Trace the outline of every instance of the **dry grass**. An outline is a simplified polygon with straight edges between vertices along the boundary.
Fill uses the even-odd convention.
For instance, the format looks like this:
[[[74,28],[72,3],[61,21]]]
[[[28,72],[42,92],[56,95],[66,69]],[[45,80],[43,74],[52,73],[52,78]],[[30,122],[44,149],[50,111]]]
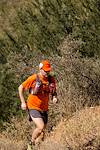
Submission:
[[[5,139],[0,139],[0,150],[25,150],[25,146],[23,142],[23,141],[16,142],[14,141],[9,140],[4,138]]]
[[[68,147],[73,150],[85,149],[87,146],[87,150],[90,146],[90,150],[92,147],[94,150],[98,150],[100,147],[100,140],[99,142],[100,136],[100,107],[95,107],[91,108],[86,108],[80,111],[81,112],[76,112],[72,118],[68,120],[65,120],[59,123],[59,125],[54,130],[51,135],[51,136],[46,139],[45,142],[43,142],[40,148],[40,150],[50,150],[48,149],[55,150],[66,150],[67,148]],[[96,142],[98,142],[97,146],[96,143]]]
[[[86,108],[73,114],[73,115],[74,116],[67,120],[68,119],[64,119],[58,123],[58,124],[48,136],[46,136],[46,139],[40,145],[35,147],[35,150],[79,150],[88,150],[92,149],[95,150],[99,150],[100,146],[100,107],[98,106],[99,107],[94,107]],[[21,121],[18,124],[18,120],[14,120],[16,121],[12,124],[17,128],[15,129],[11,129],[11,132],[6,131],[0,135],[0,149],[3,150],[24,150],[26,149],[28,140],[27,137],[31,132],[32,130],[33,129],[29,127],[33,125],[28,123],[27,121],[26,123],[26,117],[25,119]]]
[[[0,148],[3,150],[25,150],[26,147],[29,140],[31,136],[31,133],[34,127],[34,124],[29,122],[27,118],[25,117],[21,117],[23,118],[12,118],[10,123],[5,123],[5,125],[6,129],[3,131],[2,132],[0,135]]]

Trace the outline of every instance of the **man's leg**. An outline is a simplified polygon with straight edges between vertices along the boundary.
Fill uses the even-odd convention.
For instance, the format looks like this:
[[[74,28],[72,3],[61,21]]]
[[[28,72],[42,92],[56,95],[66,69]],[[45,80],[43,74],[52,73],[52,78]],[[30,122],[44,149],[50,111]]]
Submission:
[[[35,143],[39,143],[44,140],[45,136],[45,129],[47,125],[48,124],[44,124],[44,128],[41,134],[36,138]]]
[[[48,119],[48,113],[49,112],[45,111],[40,114],[42,114],[42,118],[44,123],[44,127],[43,132],[42,131],[40,138],[39,136],[39,140],[37,138],[37,141],[42,141],[41,140],[43,141],[45,137],[45,130],[47,125]]]
[[[40,135],[43,131],[43,130],[45,127],[45,126],[44,122],[42,118],[34,118],[32,117],[33,122],[35,123],[36,127],[32,134],[32,142],[35,143],[35,141]]]

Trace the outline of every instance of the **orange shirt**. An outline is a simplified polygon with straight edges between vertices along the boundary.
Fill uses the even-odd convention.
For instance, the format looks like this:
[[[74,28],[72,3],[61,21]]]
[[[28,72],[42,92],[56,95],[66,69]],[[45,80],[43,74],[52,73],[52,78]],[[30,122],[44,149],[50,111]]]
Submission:
[[[47,90],[48,92],[49,86],[48,82],[49,83],[47,78],[44,79],[43,77],[39,75],[39,79],[41,80],[42,84],[42,86],[40,88],[41,93],[40,91],[39,93],[35,95],[29,94],[27,101],[27,105],[29,109],[34,109],[42,111],[47,111],[48,109],[49,94],[50,93],[45,91]],[[34,74],[32,75],[25,80],[22,84],[23,88],[25,89],[29,89],[34,86],[34,84],[36,81],[36,74]],[[55,81],[53,77],[50,78],[51,82],[55,84]]]

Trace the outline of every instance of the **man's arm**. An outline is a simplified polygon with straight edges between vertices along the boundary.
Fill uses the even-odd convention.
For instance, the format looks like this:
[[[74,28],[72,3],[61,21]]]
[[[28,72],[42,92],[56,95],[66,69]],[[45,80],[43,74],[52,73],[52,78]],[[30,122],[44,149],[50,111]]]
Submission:
[[[24,89],[22,85],[22,83],[18,88],[20,100],[21,100],[21,106],[22,110],[26,110],[27,108],[27,106],[24,98],[24,94],[23,93]]]
[[[51,96],[53,96],[51,98],[54,104],[58,102],[56,88],[56,83],[54,77],[50,76],[50,80],[49,78],[50,82],[49,80],[50,84],[49,87]]]

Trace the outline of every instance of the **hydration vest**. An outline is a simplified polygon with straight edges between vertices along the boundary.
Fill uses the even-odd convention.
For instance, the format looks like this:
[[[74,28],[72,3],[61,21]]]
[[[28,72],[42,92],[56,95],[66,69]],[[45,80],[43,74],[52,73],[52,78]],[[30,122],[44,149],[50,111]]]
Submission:
[[[43,91],[41,90],[41,86],[46,86],[45,83],[44,85],[40,79],[39,75],[37,73],[36,78],[36,80],[34,84],[34,86],[29,89],[29,93],[33,95],[37,95],[39,93],[43,92],[47,92],[53,94],[55,92],[55,88],[54,85],[55,87],[54,83],[52,83],[51,79],[51,75],[48,76],[48,84],[47,82],[48,90],[46,91],[47,90]]]

